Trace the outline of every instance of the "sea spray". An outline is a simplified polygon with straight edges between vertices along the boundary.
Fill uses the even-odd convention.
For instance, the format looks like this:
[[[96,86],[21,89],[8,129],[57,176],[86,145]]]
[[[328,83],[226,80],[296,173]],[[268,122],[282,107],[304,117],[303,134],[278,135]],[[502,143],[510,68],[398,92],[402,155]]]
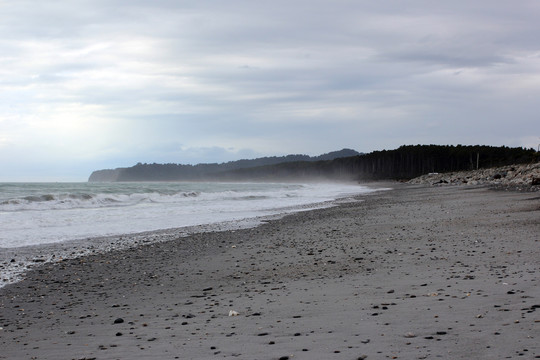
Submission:
[[[46,262],[59,261],[92,253],[125,248],[149,242],[155,237],[161,241],[172,240],[194,232],[235,229],[257,226],[262,219],[294,212],[330,206],[334,200],[370,192],[375,190],[356,184],[327,183],[314,184],[238,183],[5,183],[0,183],[0,246],[1,250],[0,267],[0,286],[16,281],[27,268]],[[157,231],[159,236],[152,236],[147,233]]]

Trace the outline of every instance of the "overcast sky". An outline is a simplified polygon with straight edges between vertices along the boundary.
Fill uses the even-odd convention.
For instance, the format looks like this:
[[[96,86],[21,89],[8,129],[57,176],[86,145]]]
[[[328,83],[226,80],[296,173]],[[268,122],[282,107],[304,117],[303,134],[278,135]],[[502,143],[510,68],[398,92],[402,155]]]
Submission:
[[[0,0],[0,181],[86,180],[93,169],[131,166],[138,162],[177,163],[217,162],[294,153],[316,155],[347,147],[363,152],[395,148],[405,144],[473,144],[537,147],[540,141],[540,0],[431,1],[289,0],[256,1],[220,0],[151,1],[83,0]]]

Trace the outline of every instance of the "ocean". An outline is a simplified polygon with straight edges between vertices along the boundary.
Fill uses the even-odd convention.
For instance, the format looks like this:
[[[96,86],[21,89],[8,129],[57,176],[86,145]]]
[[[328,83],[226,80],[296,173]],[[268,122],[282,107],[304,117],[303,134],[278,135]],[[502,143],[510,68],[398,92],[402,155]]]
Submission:
[[[11,281],[39,257],[39,261],[50,261],[61,254],[63,258],[81,254],[81,248],[101,250],[115,248],[116,236],[169,229],[185,228],[185,233],[193,232],[195,227],[206,226],[206,229],[224,229],[223,224],[229,224],[230,228],[256,226],[261,218],[329,206],[332,201],[370,192],[375,190],[357,184],[327,183],[298,184],[282,183],[210,183],[198,182],[94,183],[0,183],[0,251],[5,256],[0,256],[0,286]],[[105,247],[103,237],[108,239]]]

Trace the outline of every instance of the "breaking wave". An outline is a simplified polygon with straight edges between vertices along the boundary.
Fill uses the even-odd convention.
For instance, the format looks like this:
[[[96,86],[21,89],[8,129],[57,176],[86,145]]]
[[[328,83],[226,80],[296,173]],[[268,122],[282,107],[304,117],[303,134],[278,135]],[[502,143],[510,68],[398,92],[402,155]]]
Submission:
[[[78,194],[68,193],[33,195],[16,198],[5,199],[0,202],[0,211],[48,210],[87,208],[94,208],[124,206],[131,206],[143,203],[165,203],[178,202],[199,197],[202,193],[194,191],[180,192],[173,194],[163,194],[154,192],[146,193],[120,194],[101,193],[93,194],[86,193]]]
[[[0,248],[13,248],[97,237],[220,223],[226,221],[236,221],[263,216],[287,213],[320,207],[322,203],[368,191],[365,187],[354,184],[290,184],[268,183],[0,183]]]

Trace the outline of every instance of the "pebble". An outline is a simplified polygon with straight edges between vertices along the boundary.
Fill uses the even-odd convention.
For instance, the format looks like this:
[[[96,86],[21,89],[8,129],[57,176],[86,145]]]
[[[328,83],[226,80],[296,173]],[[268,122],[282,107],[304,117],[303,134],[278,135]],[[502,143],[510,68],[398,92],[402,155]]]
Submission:
[[[162,320],[164,317],[166,322],[167,320],[171,320],[169,323],[164,324],[171,325],[170,327],[165,327],[165,329],[175,328],[178,324],[187,325],[187,319],[194,318],[196,314],[198,321],[189,320],[190,326],[184,327],[190,330],[186,330],[192,334],[190,336],[191,340],[197,339],[197,342],[204,345],[201,348],[206,348],[209,356],[212,352],[215,355],[219,354],[218,348],[215,346],[210,347],[209,345],[217,345],[211,343],[211,331],[216,328],[212,328],[209,330],[203,323],[211,321],[209,319],[217,319],[212,324],[217,324],[224,327],[218,331],[225,337],[225,334],[229,333],[227,336],[227,341],[239,343],[242,336],[239,336],[235,338],[229,338],[236,333],[230,333],[231,331],[236,331],[241,335],[246,329],[245,324],[249,323],[248,329],[252,326],[252,336],[267,336],[260,339],[262,341],[259,343],[275,345],[276,341],[270,341],[277,333],[287,333],[296,337],[299,336],[303,339],[304,336],[306,342],[310,339],[310,334],[315,333],[316,336],[318,332],[314,327],[314,330],[310,332],[309,330],[299,328],[304,322],[302,321],[293,320],[302,318],[302,315],[299,314],[301,311],[307,322],[311,321],[313,315],[309,312],[303,313],[304,310],[299,310],[297,307],[290,310],[296,312],[280,314],[281,316],[276,319],[272,317],[270,320],[270,314],[273,315],[272,303],[279,303],[279,296],[285,295],[288,292],[293,293],[294,290],[286,288],[290,284],[281,278],[281,272],[286,272],[287,263],[269,265],[277,268],[275,277],[261,284],[268,285],[257,287],[259,283],[256,282],[259,270],[258,267],[261,268],[260,272],[264,275],[264,280],[273,273],[270,270],[268,273],[264,272],[268,269],[263,268],[264,262],[258,263],[254,254],[253,262],[251,265],[245,265],[245,268],[241,269],[247,273],[248,270],[250,271],[249,276],[244,276],[241,280],[237,281],[232,279],[232,276],[238,273],[231,271],[231,274],[223,274],[231,277],[230,282],[233,287],[238,287],[238,297],[234,301],[230,300],[236,290],[231,290],[231,294],[228,291],[223,291],[221,286],[216,286],[215,292],[208,292],[214,289],[210,287],[205,287],[204,289],[200,286],[194,285],[196,293],[197,290],[201,293],[201,288],[203,291],[208,293],[200,298],[207,298],[203,300],[199,300],[194,298],[188,301],[185,299],[191,295],[191,293],[187,293],[185,296],[182,294],[182,296],[177,295],[181,293],[170,293],[170,299],[174,299],[174,302],[178,302],[178,304],[167,303],[167,307],[163,306],[163,301],[156,302],[159,305],[151,310],[149,310],[144,306],[137,309],[133,308],[129,309],[130,313],[128,313],[126,308],[128,305],[119,305],[124,303],[109,302],[107,311],[109,311],[114,314],[112,317],[107,316],[107,313],[101,313],[97,311],[92,311],[92,320],[99,326],[103,319],[110,324],[111,317],[114,320],[114,324],[121,324],[124,323],[124,319],[120,318],[114,320],[114,315],[119,315],[124,312],[133,327],[131,330],[127,330],[127,326],[116,326],[117,331],[122,330],[122,332],[116,332],[116,336],[126,336],[125,341],[127,338],[131,338],[132,335],[142,341],[138,344],[143,344],[145,339],[148,341],[156,341],[157,339],[164,342],[169,341],[164,339],[169,336],[169,333],[166,336],[158,332],[144,336],[143,327],[148,325],[145,323],[142,324],[135,319],[138,318],[138,315],[142,310],[144,312],[147,311],[145,315],[146,317],[140,319],[147,319],[151,327],[159,328],[155,325],[159,323],[149,319],[154,319],[154,315],[159,316],[162,325]],[[479,295],[487,296],[480,293],[480,290],[477,289],[473,290],[468,285],[466,286],[457,283],[457,281],[454,284],[454,280],[447,279],[448,282],[439,285],[437,282],[439,280],[435,279],[435,275],[437,275],[437,271],[433,268],[434,266],[443,266],[434,263],[432,265],[434,279],[431,278],[431,274],[426,277],[425,283],[415,282],[409,292],[416,292],[418,295],[404,294],[406,291],[402,291],[400,286],[397,291],[391,288],[383,287],[384,285],[380,284],[376,294],[380,299],[376,306],[371,302],[371,299],[362,301],[361,296],[354,298],[359,306],[357,308],[366,321],[376,323],[377,327],[373,328],[371,334],[368,332],[361,335],[355,335],[360,337],[355,340],[356,346],[349,346],[350,349],[359,348],[364,350],[376,350],[370,345],[363,345],[356,343],[356,341],[365,340],[360,342],[366,344],[370,342],[365,337],[361,337],[370,334],[371,337],[380,335],[381,326],[389,324],[386,321],[393,319],[394,314],[391,309],[400,308],[403,311],[407,311],[404,306],[411,306],[411,308],[418,306],[418,311],[421,308],[423,311],[434,310],[424,317],[424,320],[428,322],[433,322],[433,314],[441,314],[441,320],[435,320],[435,323],[439,323],[439,330],[432,327],[430,333],[416,334],[413,331],[417,331],[419,327],[415,327],[414,318],[407,327],[412,330],[407,332],[406,328],[401,331],[394,333],[391,328],[385,328],[387,338],[390,338],[391,341],[396,340],[407,344],[415,344],[408,348],[410,352],[415,351],[414,348],[418,345],[418,358],[421,358],[420,355],[426,355],[426,352],[429,353],[429,350],[421,350],[426,346],[433,347],[436,341],[441,341],[441,343],[452,342],[454,336],[458,336],[458,334],[462,334],[464,330],[469,331],[466,327],[469,321],[464,324],[460,322],[458,325],[457,320],[462,318],[456,317],[455,330],[446,326],[442,325],[444,317],[447,314],[436,301],[439,300],[426,297],[425,293],[428,296],[440,297],[446,296],[446,299],[450,305],[454,305],[452,302],[457,303],[462,300],[457,300],[460,295],[463,295],[466,291],[470,291],[470,299],[482,300]],[[508,315],[504,313],[497,313],[497,316],[505,316],[504,325],[511,325],[513,322],[518,323],[515,317],[509,317],[509,314],[518,316],[520,313],[523,317],[530,313],[536,312],[536,314],[531,315],[533,318],[527,319],[529,322],[526,322],[524,317],[522,319],[519,327],[515,326],[516,331],[519,330],[518,328],[523,328],[524,331],[529,329],[525,329],[525,326],[529,326],[529,322],[536,322],[531,325],[536,325],[540,320],[538,317],[533,317],[540,311],[540,305],[531,297],[529,300],[525,296],[519,298],[520,301],[523,301],[523,304],[520,306],[520,309],[506,308],[506,305],[496,305],[497,309],[491,310],[491,314],[489,309],[480,307],[478,309],[471,308],[471,313],[466,315],[471,315],[472,318],[470,322],[475,322],[478,324],[489,322],[493,316],[494,311],[511,311]],[[60,287],[66,287],[66,296],[69,293],[69,299],[66,298],[70,303],[67,302],[58,302],[58,305],[54,304],[56,308],[51,308],[50,311],[60,312],[59,309],[69,311],[70,310],[71,303],[77,305],[78,300],[76,297],[78,294],[73,291],[75,297],[72,298],[70,284],[63,279],[57,283],[53,281],[56,279],[50,280],[44,279],[44,284],[57,289]],[[508,287],[505,288],[501,287],[500,294],[507,294],[506,299],[514,298],[512,294],[527,295],[517,287],[519,285],[511,284],[510,291],[506,292],[504,290],[509,290]],[[528,347],[530,354],[534,352],[534,344],[530,340],[523,338],[519,345],[521,347],[513,350],[519,350],[520,353],[526,353],[525,345]],[[242,310],[242,315],[246,317],[224,320],[231,306]],[[385,267],[384,262],[379,264],[378,262],[381,259],[371,258],[377,254],[372,254],[365,260],[367,264],[369,261],[374,262],[374,272],[380,269],[388,269]],[[297,352],[299,350],[303,352],[308,350],[313,353],[318,353],[320,347],[314,340],[312,345],[315,347],[305,348],[307,344],[298,344]],[[313,276],[307,270],[303,269],[301,274],[307,281],[318,281],[319,274],[313,275]],[[311,303],[315,304],[315,307],[326,304],[325,301],[328,302],[327,299],[320,299],[313,297],[310,302],[304,301],[307,305],[306,308],[309,309],[309,305]],[[464,265],[454,264],[451,270],[456,273],[450,276],[455,276],[456,281],[460,275],[462,280],[464,275],[460,273],[462,270],[460,267],[464,267]],[[212,273],[201,270],[201,275],[203,274],[211,278],[211,281],[214,281],[222,274],[212,271]],[[257,297],[261,296],[261,299],[267,299],[269,308],[264,308],[262,315],[260,312],[252,312],[255,311],[261,311],[262,303],[257,303]],[[428,342],[429,345],[421,340],[420,343],[417,343],[417,340],[407,339],[404,342],[399,340],[400,335],[401,339],[405,338],[422,338],[427,335],[426,339],[433,339],[433,342]],[[156,284],[156,293],[163,291],[164,299],[167,299],[167,286],[171,285],[164,281],[165,284],[163,288],[158,288]],[[79,311],[69,313],[76,318],[79,315],[83,315],[91,311],[83,308]],[[276,353],[280,349],[286,352],[284,348],[281,348],[282,344],[272,348],[275,351],[273,359],[279,358],[282,354]],[[141,286],[138,285],[133,288],[138,291],[145,288],[141,287],[147,285],[137,278],[132,279],[133,283],[141,281]],[[397,305],[394,303],[381,303],[393,298],[399,299],[399,306],[393,307],[391,305]],[[360,354],[349,354],[351,359],[366,359],[368,357],[364,355],[359,356]],[[331,333],[328,324],[321,325],[320,332]],[[325,350],[327,356],[332,355],[327,353],[337,351],[335,349],[340,347],[335,345],[334,350],[331,347],[328,347]],[[9,329],[11,331],[13,323],[9,324],[2,324],[3,319],[0,319],[0,325],[6,326],[5,329]],[[414,304],[412,307],[411,304],[414,301],[408,299],[418,296],[419,301]],[[478,269],[476,279],[482,279],[483,274]],[[281,358],[294,359],[299,355],[282,356]],[[486,333],[488,337],[490,333],[493,334],[493,331],[498,330],[499,325]],[[470,271],[474,265],[472,261],[466,265],[471,267],[463,271]],[[320,266],[324,262],[324,259],[318,260],[321,255],[317,254],[317,260]],[[284,245],[282,248],[288,251],[295,248]],[[48,294],[38,287],[39,291],[33,294]],[[117,296],[114,295],[111,297],[111,301],[119,301]],[[177,281],[174,275],[171,275],[171,284]],[[249,350],[241,357],[250,358]],[[396,271],[400,269],[397,267],[399,264],[392,263],[392,268],[395,266],[396,270],[390,270]],[[505,271],[496,267],[494,271],[500,271],[503,276]],[[38,314],[37,312],[35,315],[45,317],[48,316],[48,313]],[[355,290],[354,296],[358,296],[357,293],[361,294],[361,289]],[[148,335],[160,336],[160,338],[148,338]],[[495,338],[495,345],[493,345],[494,348],[496,345],[496,339],[501,338],[493,335],[490,337]],[[344,303],[350,299],[339,299],[338,301],[343,301]],[[394,295],[390,296],[385,294],[394,294],[396,292],[401,296]],[[476,320],[485,316],[487,318],[481,321]],[[418,290],[418,287],[421,286],[424,287],[425,290]],[[482,284],[479,282],[472,285],[481,286]],[[291,237],[291,242],[299,240]],[[35,314],[30,313],[26,320]],[[377,343],[379,339],[374,337],[374,342]],[[241,255],[237,255],[239,257],[233,261],[240,260]],[[91,315],[82,316],[81,319],[84,319]],[[195,301],[196,305],[188,308],[188,305],[193,305]],[[369,245],[369,238],[364,245]],[[106,346],[109,348],[113,347],[107,343]],[[456,247],[456,251],[461,251],[459,247]],[[330,252],[332,249],[330,248],[324,251]],[[260,332],[266,328],[268,332]],[[128,331],[130,335],[121,333]],[[442,336],[450,333],[452,336]],[[447,262],[451,262],[450,258],[446,259]],[[95,349],[95,342],[91,343]],[[341,357],[341,355],[333,356],[337,358]],[[448,255],[451,255],[450,250],[454,250],[450,248]],[[495,335],[500,335],[500,332],[496,332]],[[298,328],[295,329],[293,326],[298,325]],[[385,356],[391,358],[392,354]],[[483,256],[478,251],[478,256]],[[301,266],[301,263],[296,264],[296,266]],[[324,274],[319,275],[324,279]],[[379,349],[382,354],[384,349]],[[267,258],[263,257],[261,258],[263,261]],[[304,266],[310,266],[311,262]],[[479,314],[481,311],[485,311],[483,314]],[[110,335],[114,334],[114,331],[111,331]],[[82,331],[78,329],[77,334]],[[35,297],[35,301],[38,301],[38,298]],[[251,305],[252,307],[246,306],[246,304]],[[122,309],[111,309],[112,308],[122,308]],[[391,336],[395,336],[394,339],[391,339]],[[451,289],[449,284],[453,284]],[[25,304],[20,304],[22,308]],[[277,291],[274,293],[269,290]],[[296,258],[290,257],[296,261]],[[425,288],[426,286],[430,287],[429,289]],[[144,296],[146,293],[140,293]],[[176,317],[180,319],[171,319]],[[238,272],[241,276],[243,273]],[[340,352],[344,353],[345,349]],[[329,276],[333,276],[334,274],[330,274]],[[446,289],[445,285],[450,289]],[[457,306],[465,306],[465,305],[457,305]],[[249,316],[253,316],[252,318],[248,318]],[[270,324],[265,321],[272,322]],[[164,328],[160,325],[160,329]],[[302,330],[302,332],[294,332]],[[149,350],[151,346],[147,346]],[[249,264],[249,261],[244,264]],[[163,309],[158,308],[163,306]],[[208,351],[209,348],[213,351]],[[506,355],[512,354],[509,352]],[[80,274],[76,276],[83,276]],[[364,276],[371,276],[368,274]],[[52,317],[57,315],[50,315]],[[193,314],[189,313],[190,310]],[[117,342],[122,340],[118,339]],[[414,249],[411,249],[411,253]],[[150,280],[150,284],[153,280]],[[18,298],[16,301],[20,301]],[[176,313],[180,315],[174,315]],[[454,319],[451,319],[453,323]],[[180,340],[187,342],[186,340]],[[125,320],[126,323],[129,321]]]

